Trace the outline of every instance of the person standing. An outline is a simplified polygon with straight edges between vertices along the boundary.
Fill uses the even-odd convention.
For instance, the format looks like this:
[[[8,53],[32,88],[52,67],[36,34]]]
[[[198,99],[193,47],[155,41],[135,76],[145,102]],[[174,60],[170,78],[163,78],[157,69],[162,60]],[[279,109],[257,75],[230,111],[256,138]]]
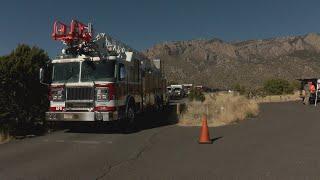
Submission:
[[[314,103],[316,103],[317,98],[316,97],[316,89],[314,84],[312,82],[309,87],[310,87],[310,97],[311,95],[314,99]]]
[[[311,88],[312,82],[309,81],[308,83],[304,85],[304,90],[305,94],[303,102],[305,105],[309,105],[311,103],[309,103],[311,92]]]
[[[310,86],[310,93],[313,94],[317,91],[316,90],[315,85],[311,83]]]

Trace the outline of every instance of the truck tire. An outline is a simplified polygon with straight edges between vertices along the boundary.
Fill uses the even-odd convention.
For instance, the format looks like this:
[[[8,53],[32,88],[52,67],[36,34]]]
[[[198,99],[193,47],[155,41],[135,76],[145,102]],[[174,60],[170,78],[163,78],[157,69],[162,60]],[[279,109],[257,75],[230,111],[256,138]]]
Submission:
[[[129,106],[126,113],[126,121],[130,124],[134,123],[136,115],[135,109],[134,105],[129,105]]]
[[[136,129],[135,124],[136,114],[134,102],[130,102],[127,107],[126,110],[125,118],[120,120],[120,128],[122,132],[126,133],[130,133],[134,131]]]

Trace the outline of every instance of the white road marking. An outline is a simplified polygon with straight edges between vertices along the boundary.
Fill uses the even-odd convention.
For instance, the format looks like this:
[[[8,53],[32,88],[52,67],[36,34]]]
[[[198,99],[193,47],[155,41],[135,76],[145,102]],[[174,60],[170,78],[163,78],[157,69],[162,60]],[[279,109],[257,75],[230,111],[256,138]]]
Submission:
[[[86,144],[100,144],[100,142],[96,141],[71,141],[75,143]]]
[[[71,143],[84,144],[100,144],[102,143],[111,144],[114,142],[112,141],[106,141],[100,142],[102,141],[87,140],[77,140],[69,141],[63,140],[59,139],[61,140],[57,140],[51,141],[51,142],[62,143],[69,143],[67,142]],[[43,142],[50,142],[50,141],[51,140],[45,139],[44,138]]]

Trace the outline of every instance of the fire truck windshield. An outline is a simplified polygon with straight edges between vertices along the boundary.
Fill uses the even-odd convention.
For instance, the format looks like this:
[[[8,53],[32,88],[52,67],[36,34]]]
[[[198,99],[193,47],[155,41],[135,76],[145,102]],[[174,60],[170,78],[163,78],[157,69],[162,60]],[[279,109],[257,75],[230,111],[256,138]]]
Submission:
[[[109,81],[114,79],[115,77],[115,62],[113,61],[85,61],[82,63],[81,74],[81,80],[82,82],[95,81]]]
[[[77,82],[79,81],[79,77],[80,63],[78,62],[71,62],[67,63],[55,63],[53,66],[53,75],[52,82],[61,83],[73,82]]]

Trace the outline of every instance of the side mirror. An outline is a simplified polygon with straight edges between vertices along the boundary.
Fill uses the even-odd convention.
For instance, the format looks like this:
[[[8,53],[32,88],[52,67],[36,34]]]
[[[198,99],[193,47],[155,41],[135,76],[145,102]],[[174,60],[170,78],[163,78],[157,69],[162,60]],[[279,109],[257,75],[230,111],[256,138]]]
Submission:
[[[40,68],[39,73],[39,77],[40,83],[44,83],[43,82],[44,71],[43,68]]]
[[[131,62],[132,61],[133,53],[134,52],[125,52],[126,56],[126,61]]]
[[[43,82],[44,80],[44,69],[42,68],[40,68],[39,73],[39,79],[41,84],[48,85],[48,84]]]

